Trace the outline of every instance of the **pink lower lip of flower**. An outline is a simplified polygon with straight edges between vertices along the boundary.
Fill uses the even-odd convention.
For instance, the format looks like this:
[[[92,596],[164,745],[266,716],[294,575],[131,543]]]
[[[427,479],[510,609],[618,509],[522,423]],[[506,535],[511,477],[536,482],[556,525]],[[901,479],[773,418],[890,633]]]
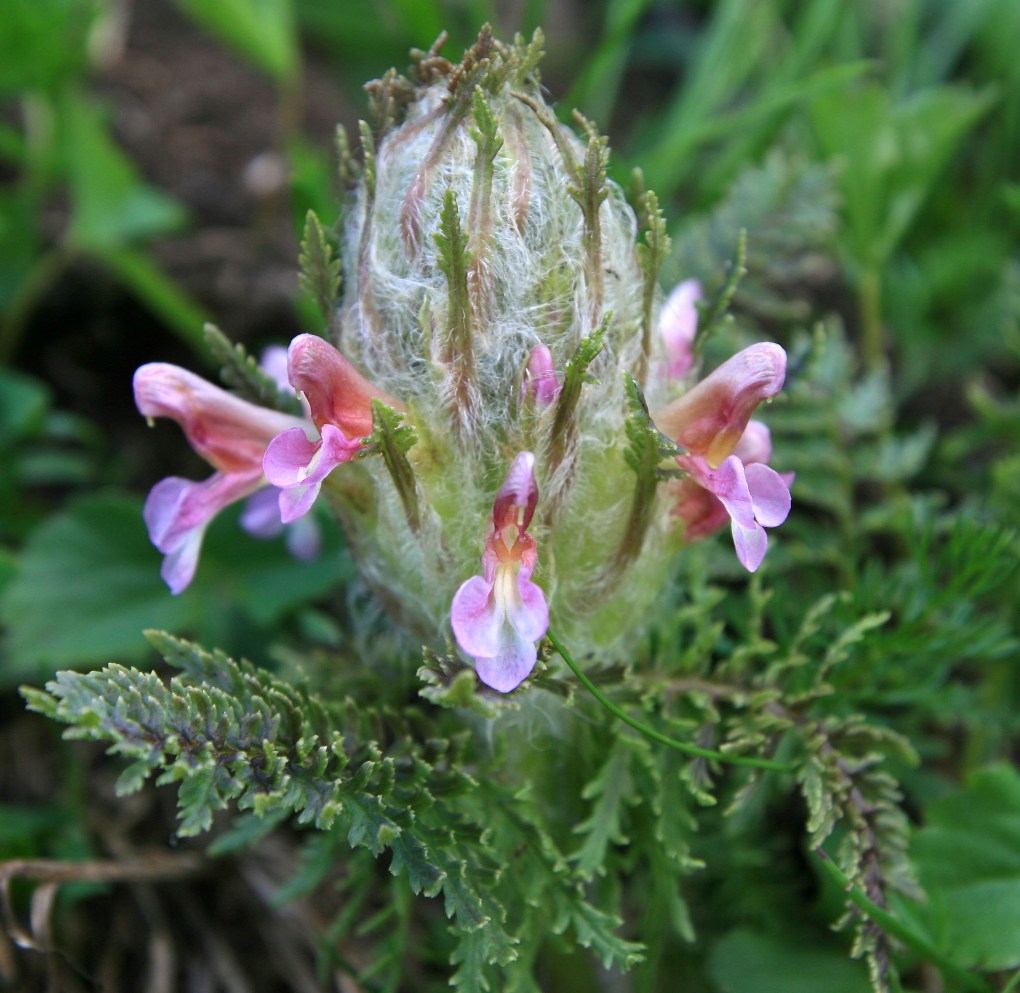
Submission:
[[[730,359],[686,393],[653,413],[652,418],[658,429],[693,455],[705,458],[711,466],[718,466],[732,451],[746,429],[752,413],[761,402],[776,395],[782,389],[786,370],[786,353],[778,344],[760,343],[748,347]]]
[[[299,419],[246,402],[188,371],[166,363],[153,363],[140,367],[134,375],[134,391],[137,407],[146,418],[167,417],[179,423],[193,448],[218,471],[202,483],[172,477],[161,481],[150,493],[143,512],[152,543],[165,555],[161,574],[173,593],[180,593],[193,580],[205,531],[213,516],[230,504],[249,496],[265,485],[261,461],[271,438],[302,423]]]
[[[684,484],[696,484],[708,492],[724,509],[731,522],[731,530],[738,559],[751,573],[758,569],[767,551],[767,536],[764,529],[778,526],[786,520],[791,507],[789,482],[773,469],[761,463],[743,464],[736,455],[730,455],[716,468],[712,468],[705,459],[697,456],[680,457],[677,461],[691,476]],[[703,529],[723,523],[717,509],[703,500],[701,504],[693,503],[688,511],[694,522]],[[682,507],[678,514],[685,516]]]
[[[151,490],[144,508],[144,517],[152,543],[165,556],[160,574],[174,595],[179,594],[191,583],[195,573],[205,531],[214,516],[229,505],[255,492],[264,482],[260,469],[246,473],[216,473],[204,482],[195,482],[175,477],[164,479]]]
[[[351,461],[363,446],[360,438],[349,439],[341,429],[331,424],[322,426],[320,439],[316,442],[309,441],[302,428],[292,428],[272,440],[265,452],[263,467],[266,477],[272,485],[280,488],[279,504],[281,520],[285,523],[293,522],[308,512],[318,495],[322,482],[330,472],[340,464]]]
[[[272,539],[283,533],[288,550],[299,561],[312,561],[318,556],[321,543],[321,532],[314,517],[307,517],[286,525],[281,519],[279,507],[280,490],[272,485],[258,490],[247,499],[240,519],[240,525],[248,533],[257,538]]]

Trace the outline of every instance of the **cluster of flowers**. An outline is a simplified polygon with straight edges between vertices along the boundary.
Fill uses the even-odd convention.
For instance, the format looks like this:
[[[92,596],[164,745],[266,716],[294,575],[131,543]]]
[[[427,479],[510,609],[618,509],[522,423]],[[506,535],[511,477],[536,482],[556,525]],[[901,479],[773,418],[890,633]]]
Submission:
[[[304,333],[290,344],[282,370],[282,348],[268,353],[263,365],[302,396],[306,416],[299,418],[252,404],[175,365],[155,363],[140,367],[134,378],[135,403],[146,418],[167,417],[179,423],[193,448],[217,471],[205,481],[195,482],[173,477],[156,484],[144,506],[151,541],[165,556],[161,574],[174,594],[186,588],[195,574],[203,536],[211,519],[230,503],[249,499],[241,522],[256,534],[275,534],[288,526],[297,555],[315,554],[314,530],[299,530],[329,474],[361,453],[373,429],[372,400],[402,411],[401,402],[370,383],[337,349],[320,337]],[[669,484],[670,513],[681,521],[686,542],[704,538],[729,522],[738,559],[750,571],[758,569],[768,548],[765,530],[783,523],[790,509],[790,477],[767,466],[772,451],[768,428],[750,417],[760,403],[776,395],[784,383],[787,356],[778,345],[763,342],[745,349],[651,415],[655,426],[684,452],[676,460],[683,474]],[[532,580],[540,552],[529,529],[539,500],[535,453],[523,450],[513,457],[492,504],[492,528],[482,552],[482,573],[465,579],[451,599],[448,619],[459,648],[474,661],[480,680],[498,691],[509,692],[525,679],[536,662],[536,648],[549,626],[549,609],[543,589]],[[658,326],[669,378],[683,381],[690,373],[700,288],[691,281],[680,285],[663,305]],[[539,345],[528,355],[521,400],[538,408],[553,406],[562,388],[549,348]]]
[[[676,549],[729,523],[739,561],[756,570],[767,550],[766,532],[788,514],[790,478],[769,468],[771,438],[751,414],[783,387],[787,357],[777,344],[753,344],[698,382],[697,342],[699,286],[684,282],[660,305],[656,282],[668,248],[664,222],[650,193],[642,199],[643,245],[635,212],[607,174],[608,146],[589,124],[581,138],[559,122],[544,98],[540,79],[541,35],[503,45],[485,27],[458,65],[444,59],[437,46],[416,54],[407,77],[391,72],[367,86],[379,121],[362,129],[362,162],[345,159],[346,193],[338,235],[342,295],[323,301],[337,345],[307,333],[271,355],[272,375],[303,398],[304,414],[291,415],[250,404],[176,367],[158,363],[140,368],[134,381],[138,408],[148,417],[172,417],[216,472],[203,483],[169,478],[155,487],[144,510],[152,540],[165,556],[162,574],[175,593],[192,581],[206,525],[222,507],[245,498],[244,525],[262,532],[286,528],[294,548],[310,554],[314,537],[309,510],[324,492],[364,576],[396,620],[428,641],[450,634],[485,685],[506,693],[527,678],[551,622],[577,652],[623,656],[663,583]],[[659,434],[675,444],[676,465],[667,462]]]

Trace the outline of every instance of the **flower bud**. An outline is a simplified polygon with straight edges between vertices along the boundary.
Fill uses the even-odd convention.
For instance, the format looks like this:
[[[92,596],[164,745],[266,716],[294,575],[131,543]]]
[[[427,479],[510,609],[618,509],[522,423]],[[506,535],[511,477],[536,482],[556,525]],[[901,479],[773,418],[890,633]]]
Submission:
[[[536,67],[538,44],[501,45],[485,30],[459,66],[434,57],[414,68],[411,79],[398,84],[391,75],[370,88],[378,103],[397,108],[373,146],[347,216],[342,249],[344,300],[339,316],[339,349],[371,384],[400,400],[417,440],[407,453],[423,518],[416,532],[378,459],[338,468],[326,483],[367,573],[428,630],[448,630],[452,594],[476,571],[499,488],[517,452],[531,452],[542,498],[529,529],[543,551],[532,578],[546,592],[554,622],[580,649],[611,644],[661,585],[672,522],[664,500],[647,523],[660,537],[637,536],[645,552],[626,558],[633,582],[606,564],[620,561],[638,482],[627,462],[625,375],[662,359],[663,347],[642,304],[647,278],[639,261],[637,220],[619,188],[605,177],[606,141],[594,133],[582,140],[559,122],[543,98]],[[364,481],[350,467],[372,474],[376,484],[372,507],[364,506]],[[598,345],[582,344],[601,328]]]

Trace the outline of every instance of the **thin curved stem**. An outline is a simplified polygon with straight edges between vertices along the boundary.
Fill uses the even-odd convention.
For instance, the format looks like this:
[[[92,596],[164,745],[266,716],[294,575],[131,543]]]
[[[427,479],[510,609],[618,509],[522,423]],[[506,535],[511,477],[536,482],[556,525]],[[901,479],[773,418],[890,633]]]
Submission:
[[[825,873],[844,890],[847,898],[868,918],[885,932],[921,957],[938,967],[946,977],[952,977],[961,988],[978,993],[992,993],[993,987],[981,977],[965,969],[948,959],[932,946],[928,941],[886,910],[876,904],[859,888],[853,885],[848,878],[830,857],[819,846],[816,850],[820,865]]]
[[[614,716],[650,739],[688,755],[735,765],[785,772],[793,772],[793,766],[779,761],[753,757],[732,755],[682,742],[667,736],[632,717],[606,697],[585,674],[578,666],[568,651],[550,629],[546,635],[553,647],[587,690]]]

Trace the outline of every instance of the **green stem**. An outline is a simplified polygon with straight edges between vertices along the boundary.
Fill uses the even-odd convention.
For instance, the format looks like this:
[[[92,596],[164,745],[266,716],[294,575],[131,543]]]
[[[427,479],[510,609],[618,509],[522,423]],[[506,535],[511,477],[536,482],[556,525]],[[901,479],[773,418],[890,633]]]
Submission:
[[[688,755],[717,761],[730,764],[786,772],[793,772],[793,766],[774,760],[732,755],[682,742],[667,736],[635,719],[607,698],[583,672],[553,632],[549,630],[546,635],[553,647],[584,686],[607,710],[620,720],[650,739]]]
[[[878,267],[869,267],[861,274],[858,289],[859,318],[861,323],[861,347],[864,364],[869,371],[879,368],[885,357],[883,338],[882,315],[882,273]]]
[[[863,914],[910,950],[937,966],[945,975],[954,979],[962,988],[979,993],[993,993],[993,987],[982,978],[962,968],[946,958],[923,937],[912,930],[889,912],[873,902],[858,888],[854,886],[838,866],[821,848],[817,848],[816,853],[823,871],[844,890],[847,897]]]

